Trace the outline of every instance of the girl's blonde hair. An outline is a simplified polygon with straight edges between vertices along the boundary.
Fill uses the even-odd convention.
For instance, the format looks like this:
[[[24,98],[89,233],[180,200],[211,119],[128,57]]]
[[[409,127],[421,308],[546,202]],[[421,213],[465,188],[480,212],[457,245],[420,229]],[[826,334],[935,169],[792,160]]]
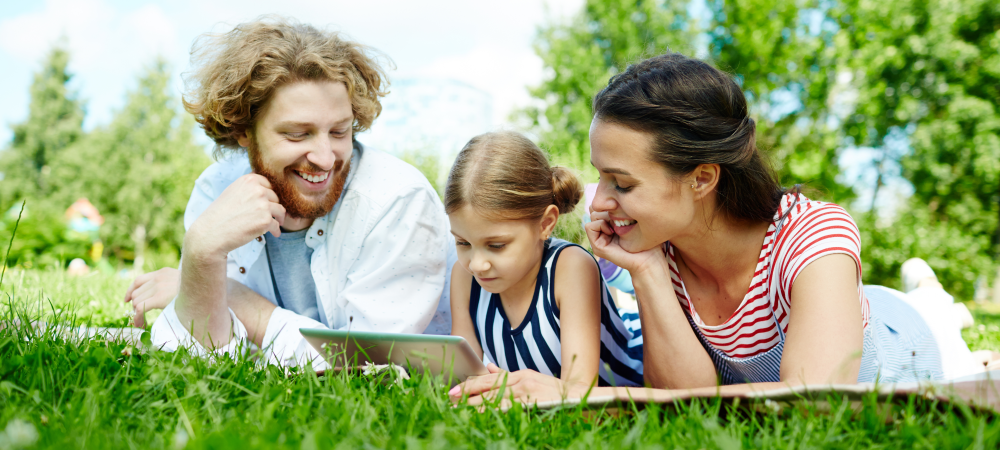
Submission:
[[[550,165],[544,152],[531,140],[516,132],[502,131],[482,134],[471,139],[460,152],[449,175],[445,195],[445,210],[450,214],[469,204],[482,214],[500,220],[540,219],[549,205],[556,205],[561,215],[571,212],[582,197],[582,187],[576,176],[568,168]]]

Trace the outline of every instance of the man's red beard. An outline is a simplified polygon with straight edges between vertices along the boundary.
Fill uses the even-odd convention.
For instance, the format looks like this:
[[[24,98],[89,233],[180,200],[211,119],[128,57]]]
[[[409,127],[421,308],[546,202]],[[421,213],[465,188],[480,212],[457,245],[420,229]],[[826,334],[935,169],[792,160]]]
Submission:
[[[285,209],[287,215],[297,218],[314,219],[324,216],[330,212],[340,197],[345,185],[350,168],[350,161],[337,160],[329,176],[333,178],[326,194],[317,200],[310,199],[302,194],[293,184],[292,177],[298,177],[295,171],[310,173],[320,173],[325,171],[314,164],[307,162],[304,166],[294,167],[286,167],[283,173],[277,174],[266,168],[255,140],[251,135],[249,145],[247,149],[251,167],[254,172],[265,177],[270,183],[280,203]]]

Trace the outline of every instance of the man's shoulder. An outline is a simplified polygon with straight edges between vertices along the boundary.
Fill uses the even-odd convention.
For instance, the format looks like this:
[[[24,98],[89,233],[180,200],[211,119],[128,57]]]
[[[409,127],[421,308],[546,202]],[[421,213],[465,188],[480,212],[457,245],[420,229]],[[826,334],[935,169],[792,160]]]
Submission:
[[[214,198],[221,194],[222,191],[240,177],[247,174],[251,173],[251,168],[246,154],[238,153],[234,153],[223,158],[215,162],[203,171],[196,182],[196,187],[205,190],[207,194]]]
[[[378,150],[366,147],[363,152],[359,166],[356,170],[354,177],[347,188],[347,193],[362,196],[377,204],[385,204],[418,192],[425,192],[436,196],[433,188],[425,176],[416,168],[394,156]]]

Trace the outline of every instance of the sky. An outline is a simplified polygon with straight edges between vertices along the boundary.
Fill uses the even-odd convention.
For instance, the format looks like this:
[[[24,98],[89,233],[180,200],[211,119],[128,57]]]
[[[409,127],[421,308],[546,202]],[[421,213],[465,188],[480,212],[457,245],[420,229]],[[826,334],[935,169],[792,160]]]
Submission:
[[[10,126],[27,118],[31,79],[52,46],[64,38],[72,56],[68,70],[75,75],[70,85],[86,103],[85,130],[108,123],[116,110],[122,108],[126,94],[144,68],[162,55],[174,71],[173,89],[178,96],[183,92],[182,72],[189,70],[189,52],[195,37],[206,32],[226,32],[234,25],[267,14],[278,14],[342,33],[385,54],[395,65],[389,80],[416,77],[448,78],[466,83],[493,95],[495,125],[502,126],[513,109],[531,102],[526,87],[540,83],[543,75],[542,61],[535,55],[532,46],[538,26],[568,19],[581,8],[584,0],[509,0],[502,2],[451,0],[398,1],[288,0],[281,2],[254,0],[194,1],[55,0],[33,1],[0,0],[0,105],[0,142],[6,144],[12,137]]]

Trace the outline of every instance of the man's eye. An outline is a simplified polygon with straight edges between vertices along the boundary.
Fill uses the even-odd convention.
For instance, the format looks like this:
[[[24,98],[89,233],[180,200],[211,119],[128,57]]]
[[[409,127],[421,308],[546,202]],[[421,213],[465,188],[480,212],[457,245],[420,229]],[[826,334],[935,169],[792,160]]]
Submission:
[[[308,134],[309,133],[302,132],[300,133],[286,133],[286,136],[292,139],[300,140],[305,138]]]

